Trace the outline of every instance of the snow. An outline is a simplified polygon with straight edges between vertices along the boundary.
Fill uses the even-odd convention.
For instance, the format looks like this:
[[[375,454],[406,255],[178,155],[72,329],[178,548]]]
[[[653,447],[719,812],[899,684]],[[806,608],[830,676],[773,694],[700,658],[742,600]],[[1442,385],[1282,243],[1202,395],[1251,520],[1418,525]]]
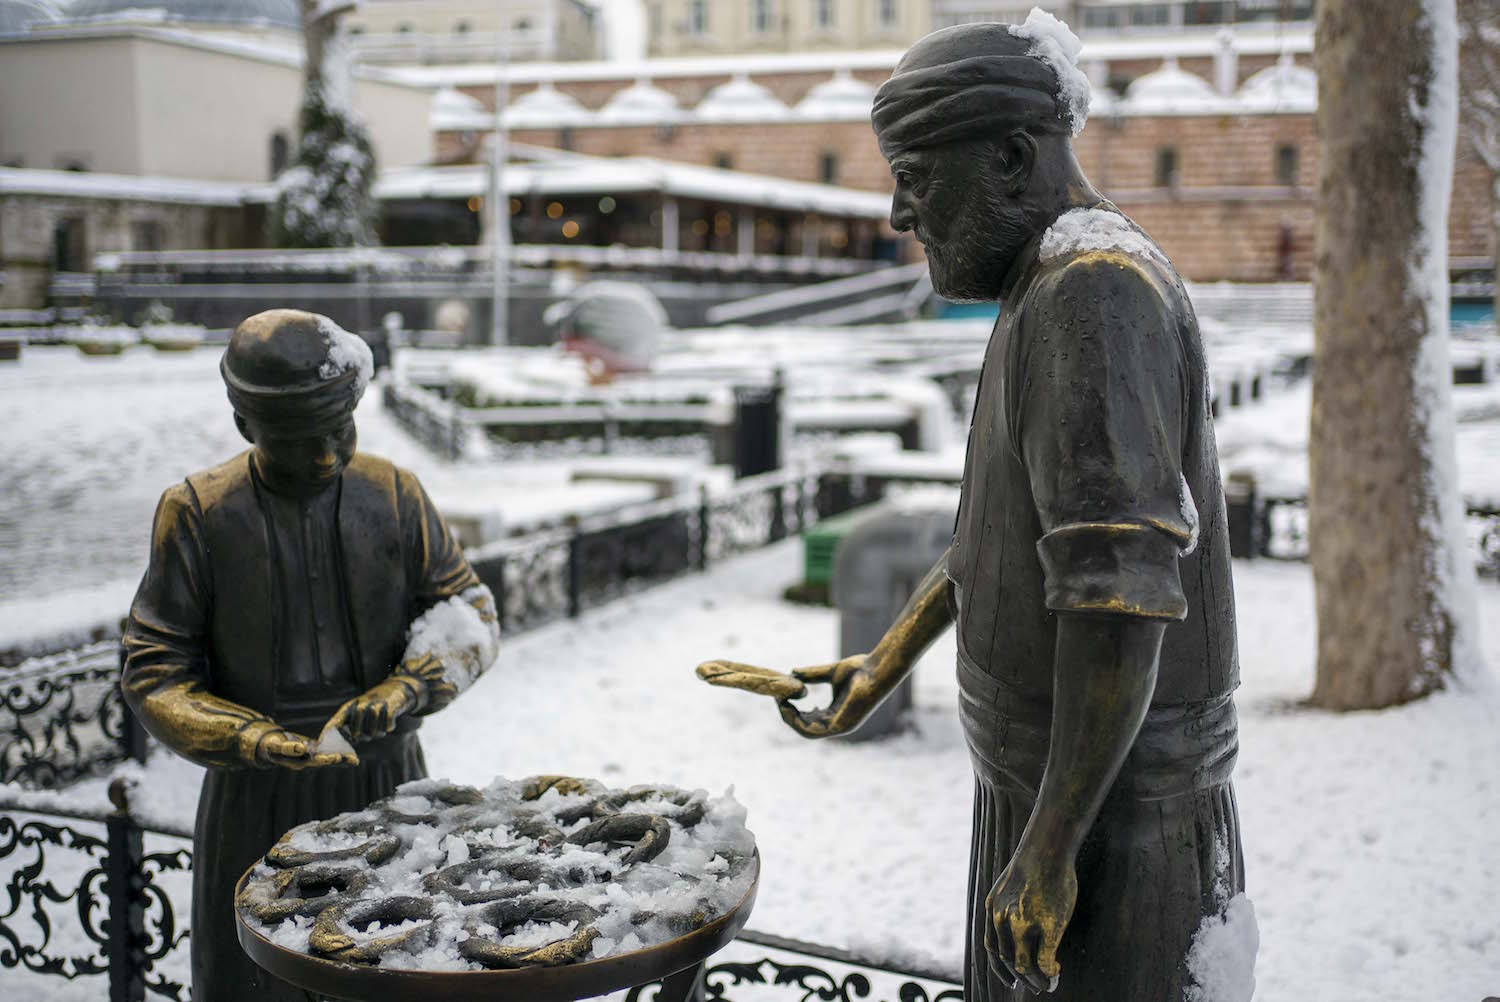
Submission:
[[[1186,963],[1195,983],[1186,992],[1185,1002],[1251,1002],[1256,984],[1254,974],[1259,938],[1253,903],[1242,891],[1230,900],[1222,914],[1205,918],[1196,933]]]
[[[753,816],[765,867],[752,928],[959,971],[972,779],[957,714],[952,634],[942,637],[916,669],[912,728],[877,743],[807,742],[788,731],[769,705],[739,694],[711,690],[690,677],[697,661],[720,655],[781,669],[837,657],[837,614],[781,602],[778,592],[800,573],[801,547],[791,541],[507,641],[496,666],[450,707],[426,721],[422,735],[432,773],[471,783],[487,783],[499,762],[511,774],[554,772],[599,776],[613,785],[649,779],[687,788],[734,788]],[[1445,692],[1395,710],[1335,715],[1306,709],[1298,702],[1312,689],[1315,639],[1311,576],[1304,565],[1236,561],[1234,573],[1244,683],[1238,695],[1242,748],[1235,776],[1249,885],[1263,945],[1255,972],[1259,1002],[1427,1002],[1493,995],[1500,934],[1475,917],[1492,913],[1500,856],[1482,850],[1500,824],[1500,795],[1490,765],[1500,757],[1500,692]],[[158,751],[139,794],[155,812],[190,827],[201,769]],[[1481,584],[1482,623],[1500,623],[1500,585]],[[107,810],[102,779],[80,786],[78,800]],[[1491,626],[1483,640],[1490,664],[1500,663],[1500,631]],[[71,996],[57,979],[37,979],[67,999],[96,997],[97,989]],[[762,948],[740,946],[725,957],[760,957]]]
[[[1185,475],[1180,475],[1179,498],[1179,506],[1181,514],[1189,529],[1189,538],[1185,546],[1179,551],[1181,556],[1190,556],[1196,549],[1199,541],[1200,521],[1196,503]]]
[[[24,168],[0,167],[0,195],[37,195],[136,201],[191,205],[240,206],[249,192],[260,186],[242,183],[175,178]]]
[[[796,115],[800,118],[825,121],[846,119],[863,122],[869,118],[873,103],[875,88],[865,82],[854,79],[847,69],[839,68],[831,79],[813,86],[795,108]]]
[[[611,96],[597,116],[598,124],[619,125],[666,123],[674,122],[682,116],[676,97],[669,92],[653,85],[647,79],[641,79]]]
[[[1077,66],[1082,43],[1069,27],[1054,15],[1034,6],[1023,24],[1007,26],[1012,35],[1033,42],[1029,54],[1043,60],[1054,72],[1058,81],[1060,101],[1074,137],[1078,136],[1086,124],[1091,94],[1091,88],[1087,77]]]
[[[431,655],[444,665],[444,679],[462,694],[493,663],[499,646],[499,631],[495,622],[484,622],[475,605],[483,602],[491,610],[496,608],[494,597],[486,586],[480,584],[435,605],[420,615],[410,626],[403,662],[416,660]],[[477,662],[472,662],[464,651],[478,651]]]
[[[359,900],[416,894],[432,902],[433,918],[357,929],[341,919],[339,929],[357,941],[407,930],[413,936],[379,957],[382,968],[429,970],[476,970],[487,966],[464,954],[465,943],[480,936],[506,946],[543,946],[569,936],[583,920],[589,922],[588,958],[606,957],[666,941],[728,912],[746,896],[755,877],[754,838],[744,826],[746,811],[730,793],[710,800],[703,791],[639,787],[614,791],[592,780],[582,792],[527,796],[537,778],[513,782],[497,777],[482,790],[464,788],[463,804],[445,798],[446,780],[423,780],[402,784],[393,796],[366,809],[292,829],[286,840],[303,851],[322,852],[352,848],[371,824],[401,840],[396,854],[380,862],[351,860],[370,881]],[[473,903],[454,894],[454,884],[473,892],[493,891],[493,900],[555,902],[587,908],[594,914],[586,919],[546,921],[545,916],[497,930],[488,902]],[[638,846],[588,838],[583,832],[590,822],[617,816],[641,816],[667,822],[668,837],[636,860]],[[304,924],[293,921],[253,922],[264,934],[284,947],[315,952],[316,942],[307,942]],[[268,860],[255,865],[244,898],[252,902],[276,900],[278,867]],[[466,865],[472,858],[479,869],[447,873],[448,886],[432,884],[438,869]],[[541,876],[514,876],[508,866],[541,863]],[[554,843],[537,833],[543,827],[569,840]],[[432,819],[413,823],[396,820],[389,812]]]
[[[503,118],[506,129],[542,129],[559,128],[580,123],[586,119],[587,113],[583,106],[572,96],[558,91],[549,83],[544,83],[535,90],[527,93],[507,105]]]
[[[695,118],[705,122],[727,123],[776,121],[788,117],[788,108],[763,86],[752,81],[745,74],[737,74],[729,81],[712,88],[694,110]]]
[[[319,376],[327,381],[351,370],[357,370],[356,385],[356,396],[361,396],[374,377],[374,364],[372,351],[364,339],[345,330],[327,316],[315,315],[319,331],[327,341],[328,349],[327,360],[319,367]]]
[[[1429,493],[1438,510],[1424,512],[1425,531],[1436,544],[1427,548],[1438,565],[1431,570],[1436,583],[1435,609],[1418,620],[1435,629],[1440,618],[1451,631],[1450,665],[1460,682],[1476,679],[1481,673],[1474,591],[1474,563],[1468,557],[1463,503],[1457,468],[1449,329],[1448,223],[1458,126],[1458,26],[1454,0],[1423,0],[1422,7],[1432,61],[1432,77],[1427,86],[1425,106],[1417,101],[1417,81],[1412,81],[1412,116],[1420,124],[1419,219],[1411,268],[1411,286],[1419,291],[1427,329],[1419,347],[1413,375],[1414,427],[1428,438],[1423,447]],[[1428,638],[1425,645],[1438,657],[1435,640]],[[1432,665],[1434,675],[1444,666]]]
[[[1110,251],[1153,258],[1164,263],[1165,258],[1154,242],[1118,212],[1097,208],[1077,208],[1063,214],[1044,233],[1040,247],[1040,255],[1043,262],[1092,251]]]

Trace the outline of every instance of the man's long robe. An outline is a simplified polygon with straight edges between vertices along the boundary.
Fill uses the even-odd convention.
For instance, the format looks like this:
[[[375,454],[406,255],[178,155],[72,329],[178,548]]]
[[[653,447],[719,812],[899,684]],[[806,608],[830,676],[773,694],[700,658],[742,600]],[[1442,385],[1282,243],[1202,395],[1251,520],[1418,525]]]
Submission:
[[[343,598],[342,623],[324,622],[321,630],[352,644],[340,666],[353,671],[352,689],[331,692],[308,689],[304,665],[294,670],[289,661],[318,646],[319,637],[290,636],[288,618],[318,631],[317,616],[288,617],[285,604],[310,598],[283,594],[284,582],[306,579],[305,568],[290,568],[285,528],[275,521],[287,508],[286,498],[272,498],[246,452],[213,469],[190,476],[164,493],[156,514],[149,565],[126,622],[123,685],[127,701],[155,737],[207,766],[195,827],[191,948],[195,1002],[305,1001],[305,993],[262,972],[242,951],[235,936],[232,899],[235,882],[287,829],[363,806],[426,774],[415,716],[402,717],[391,736],[357,745],[359,766],[302,770],[246,767],[236,756],[236,717],[199,720],[191,750],[181,744],[180,722],[153,715],[147,697],[189,680],[303,735],[316,736],[338,702],[383,680],[397,667],[405,649],[407,626],[427,608],[479,585],[479,580],[413,475],[375,457],[357,454],[334,486],[333,506],[308,506],[307,511],[332,510],[335,525],[328,527],[342,579],[328,593]]]
[[[1078,614],[1141,617],[1167,623],[1148,716],[1077,857],[1078,902],[1059,954],[1058,1002],[1177,1002],[1188,982],[1186,959],[1195,930],[1244,886],[1236,809],[1229,778],[1238,748],[1233,696],[1238,670],[1227,529],[1202,348],[1193,311],[1178,277],[1158,249],[1071,251],[1043,260],[1037,241],[1014,264],[983,366],[948,572],[957,623],[961,715],[976,775],[965,993],[970,1002],[1030,999],[1024,989],[1006,989],[989,971],[984,945],[985,899],[1014,851],[1033,808],[1049,748],[1057,616]]]

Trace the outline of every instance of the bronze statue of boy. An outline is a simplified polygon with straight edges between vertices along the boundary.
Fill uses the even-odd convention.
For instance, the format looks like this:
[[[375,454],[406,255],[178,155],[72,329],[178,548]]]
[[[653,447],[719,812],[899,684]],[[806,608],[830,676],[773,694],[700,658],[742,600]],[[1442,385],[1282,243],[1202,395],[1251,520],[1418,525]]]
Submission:
[[[357,453],[353,411],[374,371],[368,346],[324,317],[293,310],[273,310],[249,318],[235,330],[220,365],[237,426],[253,448],[165,490],[155,515],[150,560],[126,622],[123,688],[128,704],[153,736],[179,754],[207,767],[195,825],[191,938],[192,993],[196,1002],[305,1000],[305,993],[264,973],[241,951],[235,935],[232,901],[235,882],[287,829],[362,806],[427,773],[416,731],[422,716],[442,708],[493,662],[498,641],[495,605],[414,476],[384,460]]]
[[[973,24],[940,30],[914,44],[876,95],[872,123],[897,183],[890,222],[923,242],[936,291],[950,300],[1002,303],[984,359],[952,545],[873,652],[794,673],[801,681],[832,684],[832,705],[807,713],[780,699],[787,724],[810,738],[848,732],[893,690],[941,630],[956,623],[961,717],[976,774],[965,991],[970,1002],[1049,992],[1076,1002],[1170,1002],[1192,984],[1187,958],[1195,931],[1245,886],[1231,771],[1237,752],[1235,623],[1225,514],[1199,331],[1182,283],[1161,251],[1088,183],[1070,146],[1086,115],[1088,84],[1073,64],[1077,42],[1057,21],[1035,13],[1027,25]]]

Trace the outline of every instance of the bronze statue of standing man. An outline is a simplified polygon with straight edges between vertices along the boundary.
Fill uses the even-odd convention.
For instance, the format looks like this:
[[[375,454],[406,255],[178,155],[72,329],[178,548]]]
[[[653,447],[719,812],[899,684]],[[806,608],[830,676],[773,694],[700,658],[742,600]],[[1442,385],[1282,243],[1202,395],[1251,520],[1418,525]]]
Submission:
[[[848,732],[891,692],[942,629],[956,624],[961,717],[976,774],[965,991],[969,1002],[1021,999],[1029,990],[1076,1002],[1177,1002],[1193,982],[1187,961],[1195,931],[1244,888],[1242,857],[1230,773],[1237,754],[1237,651],[1227,531],[1201,339],[1183,284],[1161,251],[1086,180],[1070,146],[1087,112],[1088,83],[1074,65],[1078,41],[1055,19],[1034,13],[1026,25],[972,24],[936,31],[912,47],[876,95],[872,123],[897,183],[890,222],[923,242],[936,291],[950,300],[1002,303],[983,363],[953,544],[873,652],[794,673],[803,681],[832,683],[832,705],[807,713],[781,699],[786,722],[809,738]]]
[[[177,753],[206,766],[195,827],[191,932],[192,993],[195,1002],[304,1002],[306,993],[261,971],[238,947],[232,902],[235,882],[288,828],[360,808],[427,773],[416,731],[423,716],[442,708],[494,661],[498,639],[495,605],[414,476],[384,460],[357,453],[353,412],[374,370],[368,346],[323,317],[295,310],[273,310],[248,318],[234,332],[220,366],[237,426],[253,448],[165,490],[157,510],[149,563],[126,622],[123,689],[130,707],[153,736]],[[326,725],[332,747],[314,739]],[[336,729],[354,745],[331,738]]]

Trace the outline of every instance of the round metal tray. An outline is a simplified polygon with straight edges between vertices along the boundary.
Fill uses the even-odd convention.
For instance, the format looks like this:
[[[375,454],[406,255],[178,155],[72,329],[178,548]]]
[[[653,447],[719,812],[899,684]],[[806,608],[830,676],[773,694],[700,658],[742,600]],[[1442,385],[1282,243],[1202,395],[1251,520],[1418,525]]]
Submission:
[[[730,911],[694,932],[648,948],[610,957],[562,966],[455,972],[398,970],[324,959],[279,947],[249,926],[236,909],[236,930],[240,945],[256,964],[275,976],[311,992],[350,1002],[504,1002],[511,999],[529,1002],[570,1002],[653,982],[695,966],[732,941],[748,921],[758,892],[761,859],[756,851],[754,878],[745,896]],[[247,870],[236,886],[237,895],[251,874]]]

